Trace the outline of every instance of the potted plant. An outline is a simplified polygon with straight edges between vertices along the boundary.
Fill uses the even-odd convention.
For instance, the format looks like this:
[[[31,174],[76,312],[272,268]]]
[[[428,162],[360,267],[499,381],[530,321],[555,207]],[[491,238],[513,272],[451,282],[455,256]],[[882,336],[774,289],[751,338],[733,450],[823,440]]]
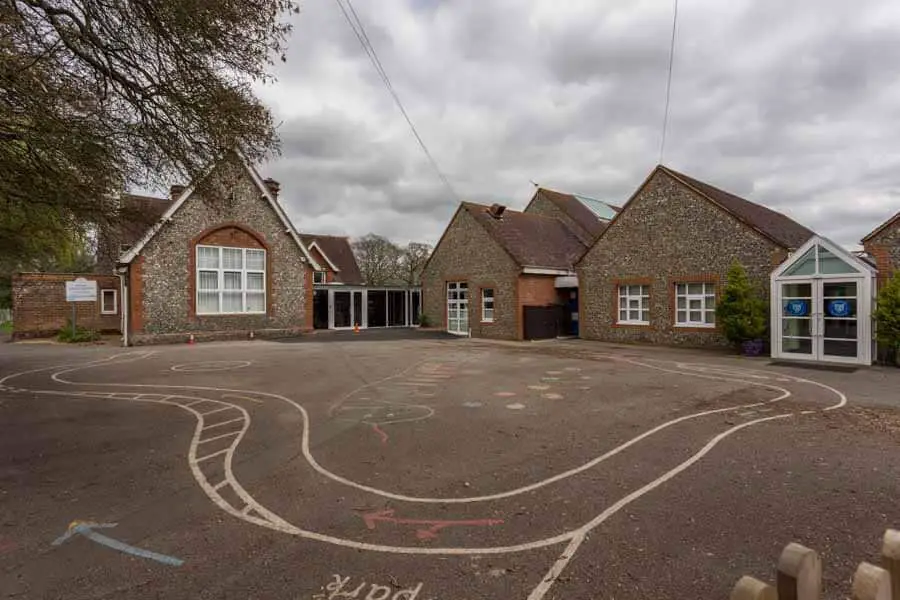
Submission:
[[[876,339],[886,352],[885,362],[893,361],[896,365],[900,366],[900,270],[893,275],[893,276],[881,289],[878,294],[874,317],[876,328]]]
[[[760,356],[764,348],[763,339],[766,333],[768,309],[767,303],[759,292],[750,281],[744,268],[738,261],[734,261],[728,271],[726,283],[717,304],[716,315],[717,321],[725,337],[736,346],[740,348],[743,354],[749,356]]]

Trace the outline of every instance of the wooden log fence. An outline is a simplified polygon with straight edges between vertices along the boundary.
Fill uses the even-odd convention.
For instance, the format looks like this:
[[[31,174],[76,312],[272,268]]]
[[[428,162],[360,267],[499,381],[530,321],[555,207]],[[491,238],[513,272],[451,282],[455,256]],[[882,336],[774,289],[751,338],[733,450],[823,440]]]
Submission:
[[[779,559],[774,586],[751,576],[743,576],[731,591],[730,600],[821,600],[822,588],[822,564],[817,552],[796,543],[791,543],[786,546]],[[851,600],[900,600],[900,530],[888,530],[884,536],[882,550],[882,567],[864,561],[858,566],[852,581]]]

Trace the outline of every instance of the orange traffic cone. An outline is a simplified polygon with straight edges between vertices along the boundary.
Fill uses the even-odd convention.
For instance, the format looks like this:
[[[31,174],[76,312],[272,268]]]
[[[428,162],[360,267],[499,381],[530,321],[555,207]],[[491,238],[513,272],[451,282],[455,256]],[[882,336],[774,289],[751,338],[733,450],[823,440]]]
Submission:
[[[353,328],[354,333],[358,334],[360,332],[360,328],[358,323],[357,322],[354,326],[354,330]]]

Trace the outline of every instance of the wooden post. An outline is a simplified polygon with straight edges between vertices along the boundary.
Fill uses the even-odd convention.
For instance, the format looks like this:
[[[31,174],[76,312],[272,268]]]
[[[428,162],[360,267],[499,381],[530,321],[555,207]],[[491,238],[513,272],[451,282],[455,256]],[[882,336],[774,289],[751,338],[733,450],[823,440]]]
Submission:
[[[822,564],[816,552],[797,543],[790,543],[784,549],[779,560],[777,576],[777,590],[778,600],[819,600],[821,594]]]
[[[894,600],[900,600],[900,531],[891,529],[885,532],[882,552],[883,560],[883,567],[890,573],[891,589],[891,598]]]
[[[866,562],[862,562],[859,566],[853,578],[852,587],[852,600],[891,600],[891,586],[890,575],[886,570]]]
[[[750,576],[743,576],[737,583],[733,589],[730,596],[730,600],[779,600],[775,588],[761,581]]]

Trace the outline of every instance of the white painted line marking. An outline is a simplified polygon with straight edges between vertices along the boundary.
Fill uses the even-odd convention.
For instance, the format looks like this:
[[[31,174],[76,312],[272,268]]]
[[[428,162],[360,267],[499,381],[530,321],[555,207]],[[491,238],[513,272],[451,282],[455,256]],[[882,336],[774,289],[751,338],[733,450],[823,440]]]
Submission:
[[[264,401],[243,395],[235,394],[223,394],[222,398],[231,398],[244,400],[255,403],[264,403]]]
[[[555,400],[563,399],[564,396],[562,394],[554,393],[545,393],[541,396],[546,399]]]
[[[530,385],[529,384],[528,389],[537,391],[541,391],[550,389],[551,386],[547,385]]]
[[[227,453],[231,448],[225,448],[227,449],[220,450],[211,454],[202,457],[196,458],[196,462],[202,462]]]
[[[229,405],[227,405],[220,408],[205,412],[201,413],[200,413],[203,417],[232,409],[236,407]]]
[[[215,428],[218,428],[226,425],[244,420],[243,416],[221,422],[210,425],[206,425],[201,429],[204,431]]]
[[[217,491],[223,488],[228,485],[229,485],[230,482],[226,479],[220,482],[214,486],[211,486],[213,490]]]
[[[203,439],[198,441],[198,445],[203,444],[236,435],[242,432],[238,430],[236,431],[230,432],[216,436],[211,438]]]
[[[520,403],[515,403],[506,405],[507,410],[508,409],[515,410],[520,410],[525,408],[525,405]]]
[[[201,399],[184,405],[186,407],[190,407],[206,402],[214,402],[216,401],[205,399]]]
[[[515,392],[501,391],[500,392],[496,392],[495,391],[494,396],[499,397],[513,397],[517,394]]]
[[[248,515],[252,510],[253,512],[254,508],[252,505],[248,504],[242,509],[241,514],[244,515]]]
[[[751,416],[756,414],[756,411],[745,411],[747,412],[738,413],[739,416]]]

